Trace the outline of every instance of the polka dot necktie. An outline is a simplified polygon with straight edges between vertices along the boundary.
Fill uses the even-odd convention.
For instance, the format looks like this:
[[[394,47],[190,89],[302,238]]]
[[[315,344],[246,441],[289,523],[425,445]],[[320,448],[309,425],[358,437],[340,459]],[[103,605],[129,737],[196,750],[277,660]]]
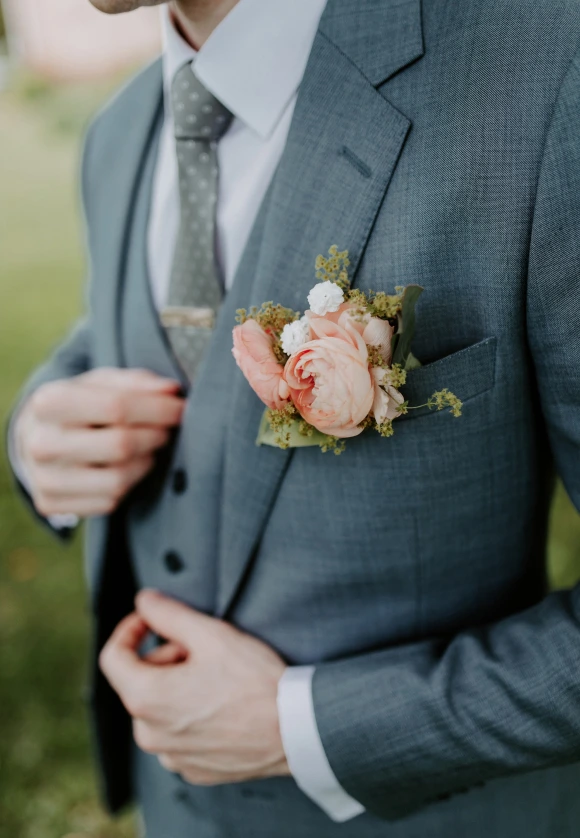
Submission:
[[[175,75],[172,86],[172,104],[179,175],[180,223],[172,267],[166,308],[160,314],[174,352],[189,380],[193,381],[210,338],[216,314],[223,296],[223,287],[216,262],[215,230],[218,178],[217,143],[231,123],[232,115],[201,83],[194,74],[190,64],[186,64]]]

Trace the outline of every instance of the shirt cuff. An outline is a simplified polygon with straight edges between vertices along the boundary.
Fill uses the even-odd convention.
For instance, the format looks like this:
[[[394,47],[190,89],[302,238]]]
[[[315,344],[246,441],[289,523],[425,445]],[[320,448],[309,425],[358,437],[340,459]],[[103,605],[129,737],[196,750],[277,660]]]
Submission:
[[[31,498],[32,497],[31,484],[26,468],[18,453],[15,436],[15,422],[18,416],[17,412],[12,418],[9,425],[7,440],[8,440],[8,460],[14,474],[21,485]],[[54,530],[73,529],[79,524],[79,519],[76,515],[72,514],[58,514],[49,516],[47,520]]]
[[[287,761],[291,772],[299,788],[335,822],[344,822],[353,818],[365,811],[364,806],[354,799],[341,787],[330,766],[319,733],[315,716],[312,692],[312,680],[315,666],[288,667],[280,680],[278,688],[278,710],[281,735]]]

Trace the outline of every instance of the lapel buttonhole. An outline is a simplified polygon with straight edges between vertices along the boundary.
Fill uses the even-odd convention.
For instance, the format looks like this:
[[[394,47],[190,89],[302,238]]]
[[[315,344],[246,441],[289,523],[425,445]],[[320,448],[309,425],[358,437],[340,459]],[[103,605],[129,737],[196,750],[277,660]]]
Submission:
[[[369,166],[356,155],[351,149],[344,145],[341,150],[342,155],[363,177],[367,179],[371,178],[373,173]]]

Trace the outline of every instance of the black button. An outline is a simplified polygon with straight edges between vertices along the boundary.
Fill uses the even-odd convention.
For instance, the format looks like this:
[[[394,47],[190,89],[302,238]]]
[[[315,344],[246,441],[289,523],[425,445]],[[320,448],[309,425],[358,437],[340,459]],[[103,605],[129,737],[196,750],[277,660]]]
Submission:
[[[164,558],[164,562],[166,567],[169,572],[173,573],[177,573],[184,569],[184,563],[180,556],[174,551],[170,551],[165,554]]]
[[[184,469],[179,468],[174,472],[173,477],[173,491],[177,494],[182,494],[186,491],[187,487],[187,475]]]

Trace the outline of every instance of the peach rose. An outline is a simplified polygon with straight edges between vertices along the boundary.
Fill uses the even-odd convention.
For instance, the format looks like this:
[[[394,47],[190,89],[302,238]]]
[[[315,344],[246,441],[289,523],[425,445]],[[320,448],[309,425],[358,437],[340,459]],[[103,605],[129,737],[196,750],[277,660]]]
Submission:
[[[389,322],[378,317],[374,317],[367,313],[361,314],[355,303],[348,302],[343,304],[337,312],[325,315],[325,319],[333,321],[344,327],[347,319],[362,337],[367,346],[376,346],[386,364],[390,364],[392,356],[391,342],[394,332],[394,328]]]
[[[351,318],[346,311],[339,316],[339,322],[330,319],[309,315],[309,322],[313,339],[304,345],[290,357],[284,369],[284,377],[294,404],[303,418],[321,432],[341,438],[353,437],[361,433],[360,423],[365,419],[371,410],[374,398],[374,383],[369,369],[367,347],[362,337],[354,326]]]
[[[233,333],[234,346],[232,352],[237,363],[253,390],[267,407],[271,409],[280,409],[287,403],[289,392],[283,377],[284,368],[277,360],[273,350],[273,338],[254,320],[250,319],[234,328]]]
[[[374,397],[372,409],[374,417],[378,424],[382,424],[387,420],[392,420],[398,417],[401,413],[400,406],[404,401],[403,395],[394,387],[390,383],[390,371],[377,367],[373,367],[371,371],[374,384]]]

